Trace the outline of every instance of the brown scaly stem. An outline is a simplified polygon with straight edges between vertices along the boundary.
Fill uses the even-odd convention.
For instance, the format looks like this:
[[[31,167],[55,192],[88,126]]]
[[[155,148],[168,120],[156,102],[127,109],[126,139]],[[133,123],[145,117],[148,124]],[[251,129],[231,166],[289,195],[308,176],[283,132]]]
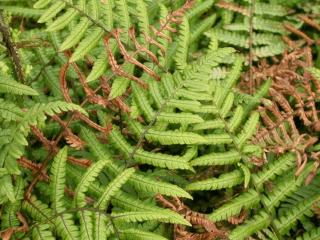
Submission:
[[[3,14],[1,10],[0,12],[0,31],[2,35],[4,43],[8,51],[8,52],[12,59],[16,74],[21,83],[25,83],[25,79],[23,71],[23,66],[22,68],[21,60],[18,53],[17,48],[15,44],[12,40],[10,31],[8,26],[5,24]]]

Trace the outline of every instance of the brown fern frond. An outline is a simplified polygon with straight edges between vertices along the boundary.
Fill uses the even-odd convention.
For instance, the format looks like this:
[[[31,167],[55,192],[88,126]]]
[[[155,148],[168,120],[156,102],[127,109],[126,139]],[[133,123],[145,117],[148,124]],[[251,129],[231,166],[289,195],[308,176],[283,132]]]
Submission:
[[[160,77],[152,70],[137,60],[132,56],[128,53],[126,49],[122,43],[120,36],[121,31],[120,29],[116,29],[112,32],[113,36],[117,42],[119,49],[124,58],[124,60],[130,63],[139,67],[145,71],[143,72],[145,72],[156,80],[160,81]],[[137,51],[141,52],[142,50],[137,49]]]
[[[139,85],[145,89],[149,88],[148,87],[148,84],[133,75],[129,74],[123,70],[119,64],[118,64],[116,59],[112,52],[112,50],[109,43],[110,37],[105,37],[104,40],[104,44],[106,48],[107,52],[108,59],[113,73],[117,75],[131,80],[138,83]]]
[[[8,240],[12,239],[12,235],[17,234],[15,233],[21,232],[25,233],[29,231],[29,226],[26,219],[25,218],[22,214],[23,213],[18,212],[17,214],[17,218],[20,222],[22,225],[17,227],[13,227],[9,228],[2,232],[1,233],[0,235],[3,240]]]
[[[278,154],[282,153],[286,151],[294,151],[299,150],[299,152],[304,152],[306,148],[307,148],[317,141],[317,138],[311,136],[307,134],[301,134],[298,130],[295,123],[294,118],[294,111],[291,107],[289,103],[283,95],[271,88],[270,91],[270,95],[275,101],[271,103],[269,102],[259,109],[264,126],[259,130],[252,142],[263,145],[269,151],[274,152]]]
[[[223,0],[220,0],[216,5],[217,7],[225,9],[242,14],[242,15],[250,17],[250,11],[246,8],[238,4],[230,2],[227,2]]]
[[[202,228],[204,232],[198,233],[194,233],[187,231],[185,226],[181,225],[174,225],[174,239],[186,240],[189,239],[201,239],[206,240],[219,238],[217,239],[226,239],[226,231],[220,230],[216,227],[215,223],[208,220],[204,214],[196,212],[192,210],[188,207],[177,197],[173,197],[172,200],[168,200],[161,195],[159,193],[156,197],[157,201],[161,203],[163,207],[168,208],[182,215],[185,219],[191,223],[193,227],[197,226]]]
[[[308,25],[314,28],[319,31],[320,31],[320,26],[317,22],[305,15],[302,15],[298,16],[298,18]]]
[[[140,44],[137,39],[136,37],[136,33],[134,28],[130,28],[129,31],[129,36],[133,41],[135,45],[135,47],[139,52],[143,52],[147,54],[154,64],[155,63],[157,66],[159,63],[159,61],[156,55],[147,48]],[[147,38],[147,34],[145,33],[143,33],[144,36],[146,41],[153,39],[151,37]],[[157,41],[153,40],[152,43],[156,42]],[[157,46],[159,45],[154,45]]]
[[[82,73],[77,65],[78,64],[73,63],[72,65],[75,71],[76,72],[87,96],[86,101],[106,107],[108,105],[108,101],[95,93],[95,91],[91,89],[86,81],[84,74]],[[60,88],[66,102],[72,102],[71,96],[70,96],[68,88],[66,79],[66,75],[67,71],[71,64],[67,63],[65,64],[64,64],[60,70],[59,81],[60,79]],[[65,54],[67,57],[71,57],[71,53],[66,51]]]
[[[283,25],[285,29],[294,34],[300,37],[305,40],[308,45],[311,45],[315,43],[315,40],[312,39],[306,34],[302,31],[292,25],[293,24],[288,23],[284,23]]]
[[[273,81],[272,85],[273,97],[277,98],[290,99],[290,101],[282,101],[278,102],[280,107],[285,109],[287,113],[300,118],[304,125],[313,131],[318,131],[320,123],[319,122],[319,112],[317,109],[316,99],[320,98],[320,85],[318,80],[317,80],[309,73],[304,69],[312,66],[312,58],[311,49],[307,47],[302,49],[296,49],[290,53],[286,52],[283,54],[282,58],[277,59],[277,63],[271,65],[265,61],[261,61],[258,66],[253,68],[253,74],[255,81],[255,87],[260,86],[265,79],[271,78]],[[286,109],[291,106],[293,110]],[[248,74],[244,76],[248,79]],[[242,82],[244,87],[245,81]]]
[[[111,100],[111,103],[118,108],[123,112],[126,113],[130,113],[130,107],[125,103],[123,98],[122,97],[118,97]],[[102,76],[99,78],[102,91],[106,96],[110,96],[109,95],[111,91],[111,88],[109,84],[108,83],[108,79],[106,77]]]
[[[141,34],[143,41],[141,44],[136,36],[136,30],[132,27],[128,30],[129,36],[133,43],[135,47],[135,51],[131,54],[127,45],[123,43],[121,39],[121,35],[122,29],[117,28],[112,31],[106,36],[104,38],[104,43],[106,50],[107,55],[111,69],[114,74],[131,80],[138,83],[141,86],[146,89],[149,85],[137,77],[124,71],[119,64],[110,46],[110,38],[114,39],[119,50],[122,56],[124,61],[134,65],[143,70],[147,74],[156,80],[160,81],[160,76],[154,71],[142,62],[141,62],[135,57],[143,52],[150,60],[162,70],[167,71],[164,67],[160,65],[160,62],[157,56],[151,51],[146,46],[152,45],[159,49],[162,56],[164,56],[166,52],[165,47],[161,43],[157,41],[157,38],[161,38],[171,42],[172,41],[171,37],[164,33],[164,31],[168,31],[172,33],[177,32],[177,29],[170,25],[180,23],[187,10],[191,9],[195,2],[194,0],[187,0],[182,7],[169,13],[165,18],[159,20],[160,25],[158,29],[153,26],[149,26],[153,32],[153,36],[149,35],[145,32],[141,32]]]
[[[71,163],[72,163],[79,166],[86,168],[90,167],[92,163],[90,160],[86,159],[78,159],[74,157],[70,156],[68,156],[67,160]]]
[[[152,38],[144,32],[143,33],[144,37],[146,41],[155,46],[158,48],[159,48],[160,52],[162,56],[165,56],[166,52],[166,51],[163,45],[158,42]],[[169,42],[173,40],[170,37],[169,36],[167,39]],[[157,59],[156,61],[159,63],[159,62]]]
[[[64,137],[68,145],[73,148],[77,150],[82,150],[84,148],[85,144],[85,142],[83,141],[77,136],[70,131],[67,131]]]
[[[25,157],[22,156],[18,161],[19,165],[24,168],[27,169],[31,170],[33,175],[35,175],[35,173],[40,172],[40,180],[48,182],[49,181],[49,177],[45,171],[42,168],[43,165],[40,162],[39,164],[34,162],[30,160]]]
[[[309,148],[319,141],[318,137],[314,132],[319,130],[319,113],[316,103],[320,96],[316,81],[308,72],[304,71],[305,68],[312,66],[311,48],[304,49],[296,49],[289,53],[284,53],[283,57],[276,64],[270,65],[265,61],[262,61],[259,66],[254,68],[254,76],[258,85],[264,80],[262,79],[271,78],[273,81],[269,93],[272,101],[266,100],[262,100],[263,106],[259,107],[263,124],[253,140],[254,143],[262,145],[266,152],[273,152],[277,154],[281,154],[287,152],[294,152],[296,155],[296,176],[300,175],[304,169],[309,159],[314,160],[314,168],[307,178],[305,183],[310,183],[317,172],[318,166],[318,161],[313,152],[308,151]],[[300,119],[299,124],[303,124],[305,128],[297,127],[297,119]]]
[[[103,127],[101,126],[91,120],[86,116],[81,113],[77,112],[76,114],[75,112],[75,118],[78,119],[79,119],[88,124],[88,126],[89,126],[106,135],[112,130],[112,124],[107,125],[109,126]]]
[[[58,152],[58,150],[53,141],[48,140],[40,130],[40,129],[34,126],[31,126],[31,130],[32,132],[38,139],[43,145],[46,150],[54,152]]]
[[[277,154],[281,154],[287,152],[294,152],[296,155],[297,169],[295,173],[297,176],[301,174],[312,154],[307,151],[308,148],[318,142],[318,137],[313,135],[316,127],[319,121],[316,105],[316,100],[319,96],[317,89],[312,78],[309,73],[302,71],[307,67],[312,66],[312,57],[310,60],[310,48],[294,50],[292,53],[285,53],[278,63],[279,64],[268,65],[265,61],[261,62],[259,66],[254,69],[255,78],[258,83],[263,79],[272,78],[273,82],[269,92],[272,102],[266,100],[262,101],[264,105],[259,108],[263,124],[253,140],[254,143],[262,145],[267,152],[273,152]],[[298,131],[296,117],[298,117],[306,128],[307,132],[300,127]],[[306,182],[310,182],[316,172],[318,167],[316,165],[314,169],[310,174]]]
[[[71,96],[70,96],[67,84],[66,77],[67,71],[69,67],[69,63],[66,63],[61,67],[59,76],[60,84],[60,89],[65,100],[67,102],[71,103],[72,101]]]
[[[239,215],[230,217],[228,218],[228,222],[234,225],[238,225],[244,222],[246,219],[248,215],[248,212],[245,210],[243,210]]]
[[[150,26],[151,29],[154,33],[154,35],[168,41],[168,42],[172,42],[172,38],[169,36],[165,34],[161,31],[160,31],[153,26]],[[176,30],[172,28],[167,29],[169,28],[166,25],[165,27],[164,25],[163,30],[168,30],[172,32],[176,32]],[[166,22],[164,21],[159,21],[163,24]]]

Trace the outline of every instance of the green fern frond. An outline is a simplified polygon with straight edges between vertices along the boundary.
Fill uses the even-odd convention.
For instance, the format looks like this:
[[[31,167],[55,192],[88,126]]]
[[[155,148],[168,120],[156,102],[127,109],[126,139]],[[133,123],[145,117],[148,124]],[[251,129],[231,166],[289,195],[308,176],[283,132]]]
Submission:
[[[22,208],[24,211],[34,219],[38,221],[43,222],[47,221],[52,214],[52,210],[45,204],[43,203],[34,196],[30,196],[32,197],[27,201],[23,201]]]
[[[55,239],[50,229],[50,225],[46,224],[40,224],[42,225],[35,226],[32,231],[32,239],[37,240],[42,240],[44,239],[53,240]]]
[[[232,150],[221,153],[210,153],[199,157],[192,160],[190,163],[191,166],[200,166],[219,165],[229,165],[234,164],[240,161],[241,160],[241,156],[239,153],[239,152]]]
[[[123,77],[117,77],[113,82],[110,94],[109,93],[109,98],[110,100],[122,95],[123,94],[125,93],[130,84],[130,80]],[[123,67],[124,71],[129,72],[127,73],[132,74],[134,69],[133,65],[125,64]],[[91,73],[92,74],[94,71],[91,72]],[[102,60],[105,61],[105,59]],[[88,78],[87,81],[89,78],[88,76]]]
[[[178,46],[176,52],[175,61],[178,69],[181,70],[185,69],[187,65],[188,59],[188,49],[190,38],[190,31],[188,19],[185,17],[184,17],[182,22],[180,25],[179,29]]]
[[[269,215],[265,212],[263,211],[258,214],[254,216],[251,220],[245,221],[245,223],[236,227],[230,234],[229,237],[230,240],[241,240],[245,239],[251,235],[265,228],[269,225],[271,220]]]
[[[93,220],[93,239],[106,239],[108,235],[112,232],[108,231],[108,225],[109,221],[108,217],[100,212],[97,212],[92,214]]]
[[[35,96],[39,93],[30,87],[23,84],[17,82],[7,77],[1,76],[0,83],[0,93],[14,94],[19,95],[28,95]]]
[[[143,231],[136,229],[126,229],[121,231],[120,233],[121,239],[130,240],[164,240],[168,239],[166,238],[154,233]]]
[[[257,2],[255,6],[254,13],[257,14],[262,15],[279,16],[279,17],[284,16],[287,14],[287,10],[284,6],[277,4],[267,3]]]
[[[252,174],[252,179],[254,183],[257,188],[261,188],[266,181],[274,179],[276,176],[292,168],[295,164],[295,155],[291,153],[289,153],[280,157],[280,158],[269,164],[261,171],[256,174]]]
[[[207,11],[207,10],[211,8],[215,1],[213,0],[206,0],[208,1],[203,1],[196,5],[186,13],[186,17],[189,19],[191,19],[196,17],[202,14]]]
[[[320,235],[320,228],[316,228],[312,230],[303,234],[303,235],[298,237],[297,240],[315,240],[319,239]]]
[[[0,119],[2,119],[8,121],[18,121],[22,118],[23,114],[23,113],[20,108],[13,103],[9,101],[6,101],[2,99],[0,99]]]
[[[237,136],[237,142],[238,146],[242,147],[244,143],[252,137],[256,131],[257,126],[259,121],[259,113],[254,111],[246,122],[240,134],[238,135]]]
[[[65,210],[65,202],[63,201],[64,195],[65,182],[66,174],[67,149],[68,148],[63,148],[63,149],[59,151],[54,160],[52,165],[51,172],[51,176],[52,180],[51,185],[51,195],[52,207],[55,212],[61,212]]]
[[[13,15],[23,17],[37,19],[42,16],[45,12],[42,10],[38,9],[34,9],[25,7],[21,7],[12,5],[11,6],[5,5],[1,5],[0,8],[1,9],[7,12],[8,12]]]
[[[85,205],[85,197],[84,193],[87,191],[90,184],[90,183],[94,181],[95,179],[103,169],[108,163],[108,161],[102,160],[100,160],[91,166],[85,173],[78,185],[75,191],[74,206],[81,206]]]
[[[134,160],[140,163],[148,164],[160,167],[165,167],[169,169],[192,169],[188,164],[188,162],[183,157],[165,154],[148,152],[141,149],[137,149],[133,157]],[[130,157],[130,156],[134,150],[134,148],[128,144],[124,138],[116,127],[112,131],[109,136],[110,140],[114,145],[116,147],[123,153],[124,153],[126,157]]]
[[[243,181],[243,175],[240,170],[235,170],[233,171],[228,173],[222,174],[218,177],[191,183],[190,184],[186,186],[186,190],[214,190],[228,188],[241,184]]]
[[[308,68],[307,71],[311,73],[319,82],[320,80],[320,70],[314,67],[312,68]]]
[[[177,221],[177,219],[173,219],[165,213],[159,212],[125,212],[123,213],[117,213],[111,214],[111,216],[116,223],[127,222],[133,223],[136,222],[148,221],[157,220],[161,222],[186,225],[188,226],[192,225],[186,220],[185,219]]]
[[[312,164],[310,164],[306,166],[304,171],[296,178],[294,174],[294,171],[290,172],[289,173],[289,174],[282,178],[278,177],[275,185],[272,189],[272,191],[267,192],[263,195],[262,200],[262,201],[266,207],[270,210],[278,206],[282,200],[286,198],[299,189],[304,182],[306,177],[306,175],[308,175],[311,170],[312,166]]]
[[[107,204],[110,200],[120,189],[128,180],[131,177],[135,170],[133,168],[129,168],[124,171],[119,175],[109,184],[95,204],[95,207],[105,209]]]
[[[276,225],[280,233],[283,235],[287,234],[291,228],[292,228],[296,225],[298,220],[303,219],[301,218],[305,215],[311,216],[313,215],[312,206],[315,202],[319,201],[320,197],[319,195],[315,194],[314,196],[301,202],[297,205],[287,210],[287,214],[286,215],[274,220],[274,222]]]
[[[247,210],[252,208],[257,205],[260,201],[260,197],[258,193],[256,191],[252,190],[248,190],[248,192],[243,193],[217,209],[212,213],[208,216],[210,220],[215,221],[219,221],[226,220],[230,217],[234,216],[239,215],[241,211],[245,209]]]
[[[179,187],[169,183],[157,181],[157,180],[142,174],[137,171],[128,181],[128,185],[129,184],[138,191],[141,191],[147,193],[151,193],[155,194],[159,193],[164,195],[173,196],[177,196],[189,198],[192,198],[190,194],[189,194]],[[83,138],[87,141],[89,147],[93,154],[99,159],[104,159],[109,156],[106,152],[93,134],[88,130],[82,128],[82,134]],[[110,173],[115,175],[119,174],[122,170],[115,164],[111,162],[106,166]]]
[[[84,210],[83,211],[79,211],[78,214],[80,222],[80,239],[84,239],[93,240],[93,229],[94,229],[93,225],[92,212]],[[104,227],[102,224],[100,227]]]

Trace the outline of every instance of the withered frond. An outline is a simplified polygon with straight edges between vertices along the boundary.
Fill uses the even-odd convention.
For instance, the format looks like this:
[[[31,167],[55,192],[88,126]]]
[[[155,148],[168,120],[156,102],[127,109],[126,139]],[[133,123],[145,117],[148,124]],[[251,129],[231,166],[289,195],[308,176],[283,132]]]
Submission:
[[[249,9],[235,3],[229,2],[223,1],[225,0],[220,0],[216,5],[217,7],[229,10],[233,12],[236,12],[248,17],[250,16],[250,12]]]
[[[262,61],[259,65],[253,69],[254,77],[258,86],[264,79],[271,78],[273,81],[269,93],[272,100],[263,100],[263,105],[259,109],[263,123],[253,141],[254,143],[264,145],[265,151],[280,154],[287,152],[292,152],[296,153],[297,159],[297,166],[296,175],[300,174],[306,165],[308,160],[316,161],[314,169],[318,168],[318,161],[314,154],[308,150],[313,145],[319,141],[318,137],[315,133],[319,132],[319,113],[316,102],[319,97],[319,84],[305,69],[312,66],[311,48],[307,48],[292,51],[291,53],[285,53],[281,59],[270,65],[266,61]],[[312,172],[305,182],[310,182],[313,177]],[[301,123],[304,127],[300,127]]]
[[[182,215],[185,219],[191,223],[193,227],[200,227],[204,230],[200,233],[196,233],[188,231],[185,226],[181,225],[174,225],[174,233],[175,239],[183,240],[187,240],[192,239],[197,240],[222,239],[226,239],[227,235],[225,231],[218,229],[214,222],[208,220],[204,214],[196,212],[192,210],[182,202],[179,198],[175,197],[170,200],[165,198],[159,194],[156,198],[162,205],[163,207],[168,208]]]

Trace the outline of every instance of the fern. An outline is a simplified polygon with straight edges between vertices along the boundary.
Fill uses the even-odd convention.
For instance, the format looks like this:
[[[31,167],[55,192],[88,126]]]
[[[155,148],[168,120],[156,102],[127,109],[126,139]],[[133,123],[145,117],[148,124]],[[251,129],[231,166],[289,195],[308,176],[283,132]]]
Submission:
[[[38,93],[33,89],[29,87],[19,83],[13,80],[6,78],[8,79],[1,79],[0,84],[0,93],[4,93],[20,95],[38,95]]]
[[[317,46],[319,2],[271,0],[260,1],[166,0],[153,1],[149,0],[34,0],[0,0],[0,77],[0,223],[0,238],[7,239],[253,239],[319,239],[319,229],[319,129],[319,50]]]
[[[244,239],[254,233],[264,228],[269,225],[270,221],[268,214],[262,211],[261,213],[256,215],[253,219],[246,222],[244,224],[237,227],[232,231],[229,237],[231,238],[229,239]]]
[[[219,208],[209,215],[209,218],[213,220],[214,221],[218,221],[225,220],[232,216],[234,216],[240,214],[241,210],[244,209],[248,209],[253,208],[258,202],[259,204],[259,197],[258,193],[252,190],[249,190],[249,191],[242,194],[237,197],[228,203]]]

